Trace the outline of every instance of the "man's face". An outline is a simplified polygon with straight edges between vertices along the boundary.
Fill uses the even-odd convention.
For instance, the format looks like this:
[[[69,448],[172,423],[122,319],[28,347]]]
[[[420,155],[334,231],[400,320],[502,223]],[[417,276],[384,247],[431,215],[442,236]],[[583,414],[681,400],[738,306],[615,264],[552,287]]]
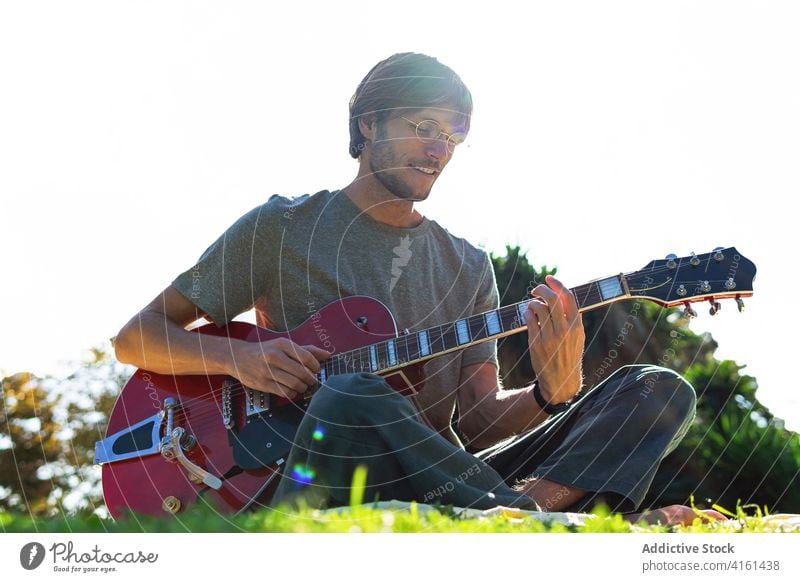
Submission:
[[[425,200],[429,194],[433,184],[452,156],[452,143],[448,145],[448,138],[444,134],[424,142],[417,138],[418,131],[414,124],[418,124],[427,120],[435,121],[443,133],[448,135],[465,133],[466,119],[463,114],[433,109],[405,110],[377,124],[375,137],[372,143],[369,159],[369,166],[373,176],[391,193],[398,198],[415,201]],[[426,123],[421,129],[433,127],[431,123]]]

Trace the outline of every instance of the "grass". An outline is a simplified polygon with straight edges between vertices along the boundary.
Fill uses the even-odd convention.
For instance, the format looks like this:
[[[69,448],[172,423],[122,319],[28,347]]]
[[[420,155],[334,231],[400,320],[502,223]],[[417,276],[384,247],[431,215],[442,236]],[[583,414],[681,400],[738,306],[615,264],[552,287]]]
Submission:
[[[127,520],[114,521],[93,516],[67,516],[44,519],[18,514],[0,513],[0,531],[49,533],[60,532],[173,532],[177,533],[196,532],[353,533],[567,533],[571,532],[596,533],[664,532],[693,533],[773,532],[788,531],[785,526],[764,520],[766,513],[757,508],[754,515],[747,515],[744,508],[738,507],[736,513],[724,512],[733,518],[726,522],[702,524],[697,519],[694,525],[673,527],[655,526],[632,526],[618,514],[610,514],[602,506],[595,510],[596,518],[587,520],[583,526],[544,523],[527,517],[518,517],[514,513],[475,518],[466,518],[455,515],[446,508],[436,511],[421,511],[415,503],[406,510],[375,509],[368,506],[356,506],[336,511],[323,512],[311,509],[267,509],[236,517],[223,516],[198,506],[193,507],[180,517],[160,518],[133,515]]]

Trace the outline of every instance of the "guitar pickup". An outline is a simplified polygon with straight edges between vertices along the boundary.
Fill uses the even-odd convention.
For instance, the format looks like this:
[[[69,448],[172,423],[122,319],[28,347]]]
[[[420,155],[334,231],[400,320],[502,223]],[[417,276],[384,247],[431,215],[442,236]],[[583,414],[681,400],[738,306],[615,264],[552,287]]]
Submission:
[[[264,392],[248,388],[246,390],[246,417],[249,418],[252,416],[260,414],[264,412],[269,412],[271,408],[271,402],[270,395]]]

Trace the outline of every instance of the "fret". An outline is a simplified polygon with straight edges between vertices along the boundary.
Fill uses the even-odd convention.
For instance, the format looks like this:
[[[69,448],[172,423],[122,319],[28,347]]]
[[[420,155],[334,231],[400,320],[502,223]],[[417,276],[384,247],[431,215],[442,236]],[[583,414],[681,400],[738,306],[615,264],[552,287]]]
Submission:
[[[378,360],[378,365],[381,370],[387,367],[388,354],[387,353],[387,347],[385,342],[381,342],[376,345]]]
[[[445,351],[446,347],[446,333],[444,328],[440,326],[435,330],[431,330],[431,335],[430,342],[432,353],[436,354]]]
[[[320,384],[324,384],[326,382],[327,378],[327,372],[325,367],[322,367],[318,375],[318,380]]]
[[[345,352],[340,354],[341,360],[341,366],[343,373],[351,373],[352,369],[352,354],[349,352]]]
[[[521,327],[526,325],[526,321],[528,306],[529,301],[525,301],[516,305],[517,313],[517,327]]]
[[[488,337],[489,335],[486,330],[485,319],[482,315],[475,315],[477,316],[472,316],[467,319],[471,341],[477,341]]]
[[[603,301],[601,289],[598,282],[596,281],[583,286],[579,291],[582,295],[577,295],[579,308],[584,309],[590,307]]]
[[[394,348],[396,359],[398,365],[405,363],[407,360],[407,355],[406,336],[401,336],[397,338],[390,341],[394,342]]]
[[[506,331],[515,329],[519,327],[519,318],[518,318],[516,305],[504,306],[499,310],[499,314],[502,328]]]
[[[397,360],[395,344],[395,340],[387,340],[388,362],[388,366],[393,367],[397,365]]]
[[[501,320],[497,309],[483,314],[486,322],[486,328],[488,335],[496,335],[500,334],[503,330]]]
[[[380,342],[378,346],[379,359],[382,369],[389,367],[389,349],[388,342]]]
[[[406,357],[405,362],[410,362],[419,358],[419,342],[418,337],[416,331],[402,338],[404,342],[406,353]]]
[[[459,345],[458,340],[456,333],[456,328],[454,324],[449,324],[441,326],[442,332],[442,339],[441,343],[442,347],[441,351],[447,351]]]
[[[369,366],[368,362],[369,358],[369,350],[365,348],[359,348],[357,352],[358,355],[353,358],[353,369],[358,372],[369,372]]]
[[[417,336],[419,344],[419,354],[422,358],[431,354],[431,347],[429,341],[429,335],[427,330],[423,330],[418,333]]]
[[[470,334],[468,326],[467,321],[463,319],[456,321],[455,328],[456,340],[460,346],[461,345],[471,342]]]
[[[577,304],[580,310],[586,303],[591,288],[591,284],[585,284],[587,285],[582,285],[573,289],[572,290],[575,295]]]

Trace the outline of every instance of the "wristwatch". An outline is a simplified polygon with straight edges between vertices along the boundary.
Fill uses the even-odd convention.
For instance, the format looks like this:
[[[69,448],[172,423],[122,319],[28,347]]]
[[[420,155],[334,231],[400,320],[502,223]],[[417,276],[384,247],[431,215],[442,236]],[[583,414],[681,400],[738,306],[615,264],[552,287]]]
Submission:
[[[570,408],[572,402],[570,401],[557,404],[552,404],[545,400],[540,390],[539,384],[538,383],[534,385],[532,392],[537,403],[544,412],[550,415],[556,414],[564,411]]]

